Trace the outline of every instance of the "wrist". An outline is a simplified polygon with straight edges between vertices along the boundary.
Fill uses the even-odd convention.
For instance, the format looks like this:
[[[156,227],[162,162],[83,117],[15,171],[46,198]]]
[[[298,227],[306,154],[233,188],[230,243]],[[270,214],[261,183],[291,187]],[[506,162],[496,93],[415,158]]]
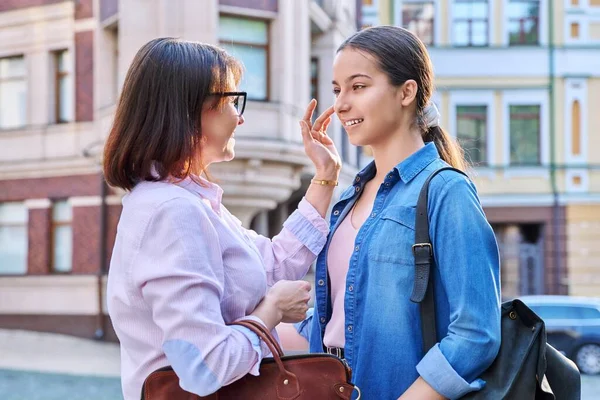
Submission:
[[[277,324],[283,319],[283,312],[279,306],[279,302],[277,297],[268,293],[267,293],[263,301],[269,310],[270,310],[275,313]]]
[[[337,181],[339,176],[339,169],[335,168],[321,168],[316,170],[315,177],[314,175],[313,179],[318,180]]]

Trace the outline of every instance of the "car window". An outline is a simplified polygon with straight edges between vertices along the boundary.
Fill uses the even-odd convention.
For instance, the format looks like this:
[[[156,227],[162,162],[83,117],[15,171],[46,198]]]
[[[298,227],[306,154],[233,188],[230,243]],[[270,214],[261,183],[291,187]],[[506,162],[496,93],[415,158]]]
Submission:
[[[600,319],[600,311],[594,307],[558,305],[532,305],[530,308],[544,320],[557,319]]]

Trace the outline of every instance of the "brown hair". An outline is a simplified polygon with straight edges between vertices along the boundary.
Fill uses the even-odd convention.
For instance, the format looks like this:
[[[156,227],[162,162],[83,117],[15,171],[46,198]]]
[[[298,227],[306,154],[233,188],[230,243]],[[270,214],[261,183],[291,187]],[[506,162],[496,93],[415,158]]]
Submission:
[[[463,150],[454,139],[450,136],[439,126],[428,128],[424,125],[424,111],[431,98],[434,90],[433,77],[433,68],[426,48],[420,39],[406,29],[392,26],[377,26],[360,31],[350,37],[338,48],[338,52],[348,47],[367,53],[375,57],[381,70],[386,73],[392,85],[399,86],[411,79],[416,81],[418,88],[416,99],[416,110],[415,123],[422,129],[424,142],[434,142],[442,159],[455,168],[465,170],[467,166]]]
[[[203,172],[202,162],[199,158],[201,138],[201,117],[203,105],[208,101],[213,101],[212,108],[222,104],[222,97],[212,95],[232,90],[231,85],[240,83],[242,69],[241,64],[223,50],[207,44],[185,41],[174,38],[157,38],[143,45],[135,56],[127,73],[111,130],[105,145],[103,170],[106,181],[113,186],[130,191],[139,181],[160,181],[170,176],[179,179]]]

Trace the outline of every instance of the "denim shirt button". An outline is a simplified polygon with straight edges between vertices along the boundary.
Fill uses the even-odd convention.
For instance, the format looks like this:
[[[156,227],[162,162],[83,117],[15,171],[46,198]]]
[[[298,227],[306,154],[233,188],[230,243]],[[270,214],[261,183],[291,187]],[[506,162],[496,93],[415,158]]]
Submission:
[[[353,329],[352,325],[349,325],[347,329],[350,333],[351,331],[352,333]]]
[[[337,216],[338,214],[339,216],[340,212],[339,210],[335,210],[333,213],[333,215]]]
[[[357,175],[355,182],[359,182],[361,178],[358,176]]]
[[[375,212],[374,211],[371,215],[372,218],[376,217],[377,213]]]
[[[321,323],[325,323],[326,322],[326,318],[325,317],[321,317],[320,320]]]
[[[324,279],[323,281],[322,279],[318,281],[318,285],[320,286],[324,286]]]
[[[390,185],[390,182],[386,182],[385,185],[387,187],[391,186]]]
[[[358,185],[356,188],[355,186],[355,190],[357,193],[360,189],[360,188]]]
[[[349,291],[352,292],[354,288],[353,289],[353,285],[350,285],[348,288]]]
[[[355,251],[358,251],[360,247],[358,245],[355,247]]]

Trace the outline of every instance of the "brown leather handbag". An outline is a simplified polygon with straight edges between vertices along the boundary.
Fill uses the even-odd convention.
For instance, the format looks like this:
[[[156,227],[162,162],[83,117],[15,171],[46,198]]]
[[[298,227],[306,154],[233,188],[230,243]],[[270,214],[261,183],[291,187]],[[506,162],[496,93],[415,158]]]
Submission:
[[[246,320],[233,323],[248,328],[258,335],[267,345],[272,353],[273,357],[263,359],[260,366],[260,376],[254,376],[249,374],[234,382],[221,388],[211,395],[202,397],[183,390],[179,385],[179,379],[171,367],[160,368],[149,375],[144,382],[142,390],[142,400],[232,400],[249,399],[272,400],[350,400],[355,389],[358,393],[357,400],[360,399],[360,390],[351,383],[351,370],[347,364],[338,357],[328,354],[312,354],[285,356],[278,343],[263,325],[252,321]]]

